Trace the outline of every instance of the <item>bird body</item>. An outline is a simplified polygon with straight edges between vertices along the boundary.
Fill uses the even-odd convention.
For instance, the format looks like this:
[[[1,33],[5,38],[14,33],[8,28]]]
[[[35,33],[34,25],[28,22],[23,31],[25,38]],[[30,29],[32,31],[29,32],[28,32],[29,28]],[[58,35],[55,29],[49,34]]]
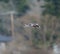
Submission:
[[[25,24],[24,28],[25,27],[35,27],[36,29],[36,27],[40,28],[39,24],[35,23],[28,23],[30,24]]]

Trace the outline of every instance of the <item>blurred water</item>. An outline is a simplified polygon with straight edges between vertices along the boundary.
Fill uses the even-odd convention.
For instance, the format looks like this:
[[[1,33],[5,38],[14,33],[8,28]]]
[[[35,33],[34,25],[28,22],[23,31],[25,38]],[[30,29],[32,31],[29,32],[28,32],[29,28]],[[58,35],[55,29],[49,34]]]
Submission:
[[[60,45],[54,45],[53,48],[53,54],[60,54]]]
[[[0,35],[0,42],[8,42],[12,40],[12,37],[10,35],[9,37],[4,35]]]

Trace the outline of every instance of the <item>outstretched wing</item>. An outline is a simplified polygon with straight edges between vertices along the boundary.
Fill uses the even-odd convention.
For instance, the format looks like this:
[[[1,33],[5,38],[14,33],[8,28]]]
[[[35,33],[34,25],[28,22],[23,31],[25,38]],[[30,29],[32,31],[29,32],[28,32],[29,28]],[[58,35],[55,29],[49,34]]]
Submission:
[[[31,27],[29,25],[25,24],[24,27]]]

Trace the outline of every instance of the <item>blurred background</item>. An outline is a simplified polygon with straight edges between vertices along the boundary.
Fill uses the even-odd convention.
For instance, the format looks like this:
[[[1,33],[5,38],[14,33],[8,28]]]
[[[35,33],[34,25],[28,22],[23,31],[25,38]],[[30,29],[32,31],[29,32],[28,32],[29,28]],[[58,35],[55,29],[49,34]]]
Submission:
[[[0,54],[60,54],[60,0],[0,0]],[[40,28],[24,27],[25,24],[29,24],[30,23],[38,23],[40,27]]]

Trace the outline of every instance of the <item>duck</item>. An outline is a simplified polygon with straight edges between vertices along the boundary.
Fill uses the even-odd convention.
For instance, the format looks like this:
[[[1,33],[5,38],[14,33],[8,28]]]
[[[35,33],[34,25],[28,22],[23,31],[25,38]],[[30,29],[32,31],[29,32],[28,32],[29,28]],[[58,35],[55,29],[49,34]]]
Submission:
[[[24,27],[29,27],[40,28],[40,25],[37,23],[28,23],[30,24],[25,24]]]

